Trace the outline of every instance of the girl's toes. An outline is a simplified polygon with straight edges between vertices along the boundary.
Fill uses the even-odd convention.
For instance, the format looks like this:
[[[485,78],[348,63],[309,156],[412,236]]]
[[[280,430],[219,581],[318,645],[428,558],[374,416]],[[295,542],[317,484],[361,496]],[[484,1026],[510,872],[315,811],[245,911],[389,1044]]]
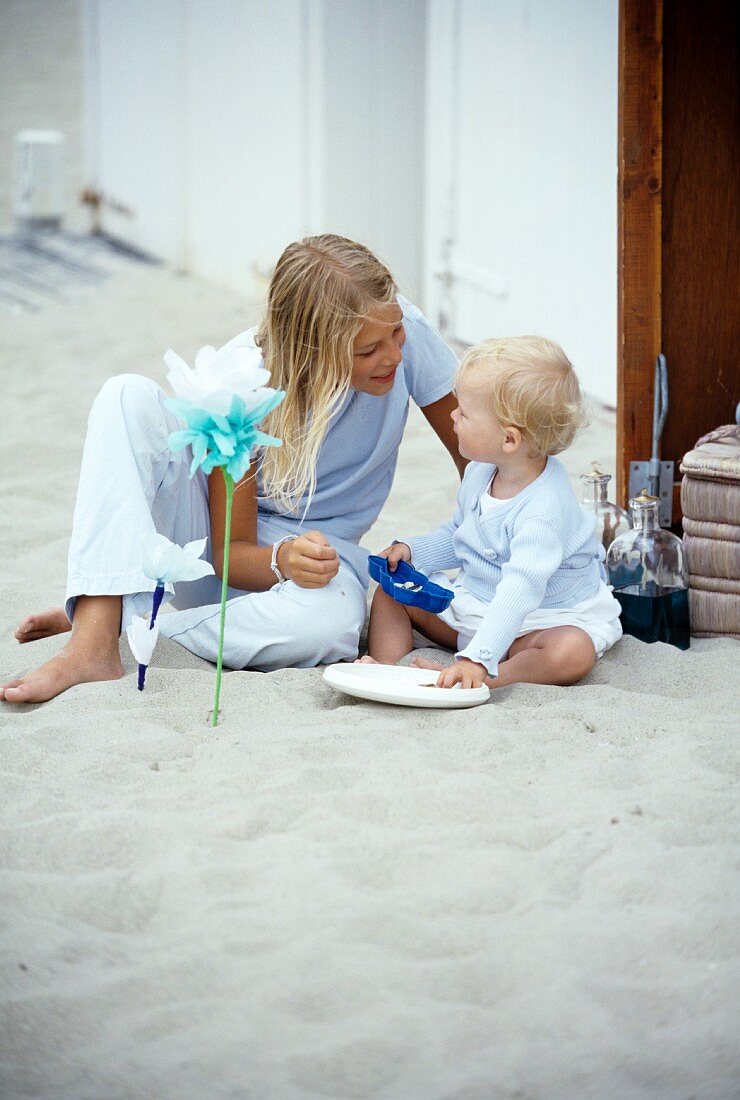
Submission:
[[[14,637],[20,642],[29,640],[33,640],[37,630],[34,616],[29,616],[18,625],[14,633]]]
[[[22,680],[14,680],[0,686],[0,700],[6,700],[6,690],[10,690],[18,688],[22,684]]]
[[[27,616],[19,625],[14,634],[15,638],[21,643],[37,640],[70,631],[71,625],[63,608],[53,608],[46,611]]]

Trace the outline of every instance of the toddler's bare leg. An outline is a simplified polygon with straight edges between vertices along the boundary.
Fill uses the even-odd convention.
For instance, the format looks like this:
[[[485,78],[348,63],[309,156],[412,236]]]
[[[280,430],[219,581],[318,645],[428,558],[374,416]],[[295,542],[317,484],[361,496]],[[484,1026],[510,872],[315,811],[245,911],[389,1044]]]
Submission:
[[[29,674],[0,686],[0,699],[10,703],[37,703],[49,700],[76,684],[117,679],[123,675],[118,643],[121,619],[121,596],[79,596],[76,602],[74,620],[70,640],[59,654]]]
[[[63,608],[52,608],[43,612],[32,614],[23,619],[16,630],[14,636],[21,644],[66,632],[73,628]]]
[[[578,682],[592,670],[596,659],[593,642],[587,633],[576,627],[556,627],[530,633],[515,640],[508,652],[506,659],[499,663],[497,677],[487,677],[486,682],[490,688],[499,688],[518,683],[534,683],[570,686]],[[436,662],[419,659],[413,662],[419,667],[438,670],[444,667]]]
[[[499,664],[498,675],[492,682],[492,686],[501,687],[516,683],[535,683],[568,686],[575,684],[590,672],[596,660],[593,642],[586,632],[576,627],[567,626],[551,628],[533,632],[515,640],[510,648],[506,659]]]
[[[457,645],[457,633],[436,615],[418,608],[399,604],[379,588],[374,595],[371,611],[368,643],[369,655],[381,663],[395,663],[413,650],[413,630],[415,629],[434,642],[447,648],[455,649]]]
[[[413,631],[410,619],[405,606],[395,601],[378,587],[375,593],[371,607],[368,640],[368,648],[369,656],[379,663],[394,664],[413,649]]]

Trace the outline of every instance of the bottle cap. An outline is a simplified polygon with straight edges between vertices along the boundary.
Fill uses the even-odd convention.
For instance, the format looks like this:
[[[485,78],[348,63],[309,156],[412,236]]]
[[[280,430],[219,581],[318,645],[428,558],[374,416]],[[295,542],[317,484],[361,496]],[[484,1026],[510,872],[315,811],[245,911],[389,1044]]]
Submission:
[[[643,508],[660,503],[659,498],[649,494],[646,487],[643,487],[637,497],[630,499],[629,504],[630,508]]]
[[[593,460],[591,473],[580,475],[580,479],[585,482],[601,482],[605,483],[611,480],[611,475],[603,473],[599,468],[600,464],[597,460]]]

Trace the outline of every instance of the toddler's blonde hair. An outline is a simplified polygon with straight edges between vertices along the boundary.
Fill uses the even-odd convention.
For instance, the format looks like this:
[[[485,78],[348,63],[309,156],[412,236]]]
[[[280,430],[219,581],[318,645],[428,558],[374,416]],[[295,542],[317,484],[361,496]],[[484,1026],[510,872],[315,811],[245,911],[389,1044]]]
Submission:
[[[567,449],[586,420],[581,389],[573,367],[560,346],[553,341],[540,336],[523,336],[514,338],[490,339],[472,348],[464,355],[455,380],[468,382],[485,391],[487,405],[498,423],[519,428],[535,454],[540,457],[557,454]]]
[[[302,495],[307,492],[309,501],[315,490],[317,457],[332,415],[349,390],[353,361],[353,343],[363,324],[381,307],[396,301],[397,286],[388,268],[363,245],[337,235],[325,234],[304,239],[288,246],[281,255],[271,280],[265,316],[256,338],[271,376],[269,385],[286,391],[285,399],[265,420],[265,430],[283,440],[283,447],[266,449],[261,462],[262,495],[273,500],[281,511],[296,511]]]

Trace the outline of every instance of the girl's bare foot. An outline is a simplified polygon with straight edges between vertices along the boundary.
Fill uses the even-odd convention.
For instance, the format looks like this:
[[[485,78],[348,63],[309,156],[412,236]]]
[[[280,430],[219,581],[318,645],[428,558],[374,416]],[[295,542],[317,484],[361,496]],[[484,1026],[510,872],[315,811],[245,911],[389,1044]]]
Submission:
[[[10,703],[38,703],[48,701],[76,684],[98,681],[120,679],[124,673],[117,645],[114,653],[102,654],[98,652],[87,655],[71,640],[59,654],[29,674],[0,686],[0,699]]]
[[[27,616],[19,625],[15,632],[14,636],[20,644],[56,635],[71,630],[71,624],[63,608],[52,608],[40,613]]]
[[[82,683],[119,679],[124,673],[120,657],[118,642],[121,618],[121,598],[112,596],[82,596],[77,599],[74,626],[68,643],[59,654],[29,674],[0,685],[0,700],[15,704],[43,702],[53,698],[69,688]]]
[[[352,663],[362,663],[373,664],[380,663],[368,655],[362,657],[357,659]]]

